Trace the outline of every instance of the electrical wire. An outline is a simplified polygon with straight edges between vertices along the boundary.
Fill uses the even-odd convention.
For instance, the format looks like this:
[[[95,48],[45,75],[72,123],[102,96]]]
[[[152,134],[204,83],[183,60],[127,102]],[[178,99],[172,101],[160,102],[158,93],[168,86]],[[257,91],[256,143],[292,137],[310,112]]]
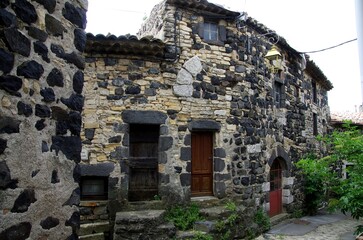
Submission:
[[[330,47],[318,50],[313,51],[299,52],[299,51],[297,52],[301,54],[316,53],[332,49],[343,45],[357,40],[357,38],[353,39],[352,39],[341,43]]]

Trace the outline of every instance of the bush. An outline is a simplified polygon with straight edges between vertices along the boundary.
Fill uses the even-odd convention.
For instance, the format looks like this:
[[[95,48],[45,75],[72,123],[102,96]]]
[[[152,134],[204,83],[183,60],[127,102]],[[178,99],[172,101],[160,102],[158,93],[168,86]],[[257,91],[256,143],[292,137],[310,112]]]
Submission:
[[[311,209],[316,209],[319,203],[326,197],[330,198],[328,207],[332,210],[339,209],[345,214],[350,213],[353,218],[358,219],[363,217],[363,157],[363,137],[362,132],[355,127],[351,125],[351,122],[346,122],[343,126],[343,131],[339,131],[335,130],[331,135],[323,139],[326,143],[332,146],[329,156],[321,159],[307,159],[301,160],[296,164],[303,172],[305,179],[305,190],[306,195],[313,204]],[[337,174],[336,175],[331,167],[338,164],[344,160],[354,165],[348,169],[349,179],[342,180]]]
[[[203,220],[199,212],[199,208],[197,205],[193,204],[189,206],[175,206],[169,209],[166,214],[166,219],[171,222],[173,222],[176,228],[183,231],[188,230],[192,228],[194,223],[197,221]]]

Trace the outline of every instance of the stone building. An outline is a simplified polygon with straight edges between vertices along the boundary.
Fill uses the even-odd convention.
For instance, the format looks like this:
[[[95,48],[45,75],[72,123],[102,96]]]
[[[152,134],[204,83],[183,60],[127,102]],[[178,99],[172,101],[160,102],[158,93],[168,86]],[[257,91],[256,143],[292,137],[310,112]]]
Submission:
[[[84,199],[92,198],[93,193],[108,201],[108,210],[111,215],[135,202],[159,199],[165,204],[187,202],[198,197],[242,200],[245,205],[252,208],[262,207],[272,216],[301,206],[302,196],[300,183],[295,175],[293,163],[299,160],[304,154],[313,151],[323,154],[325,150],[315,140],[315,135],[327,133],[329,117],[327,93],[332,86],[320,69],[305,56],[294,49],[283,38],[253,19],[205,1],[165,0],[156,6],[139,31],[138,36],[87,35],[83,122],[82,138],[83,146],[81,167],[84,189],[89,189],[89,184],[99,185],[100,192],[82,192]]]
[[[292,164],[311,150],[324,155],[324,147],[315,141],[314,135],[327,133],[329,117],[327,93],[333,86],[314,63],[291,47],[283,38],[253,19],[202,0],[165,0],[156,6],[140,30],[139,36],[103,36],[84,33],[87,5],[86,1],[40,0],[1,0],[0,5],[0,183],[0,239],[77,239],[77,233],[88,235],[87,229],[78,231],[79,222],[115,221],[116,212],[139,208],[156,208],[198,200],[222,202],[231,198],[245,207],[247,213],[262,208],[272,216],[299,208],[302,201],[301,184]],[[122,239],[124,228],[115,228],[115,239]],[[98,230],[107,232],[110,226],[100,224]],[[123,223],[120,219],[115,224]]]
[[[81,114],[83,103],[82,89],[83,85],[83,71],[85,64],[83,53],[86,41],[86,19],[87,1],[45,0],[0,0],[0,210],[0,240],[39,239],[76,239],[80,221],[80,215],[78,210],[80,169],[78,165],[82,146],[80,135],[82,123]]]

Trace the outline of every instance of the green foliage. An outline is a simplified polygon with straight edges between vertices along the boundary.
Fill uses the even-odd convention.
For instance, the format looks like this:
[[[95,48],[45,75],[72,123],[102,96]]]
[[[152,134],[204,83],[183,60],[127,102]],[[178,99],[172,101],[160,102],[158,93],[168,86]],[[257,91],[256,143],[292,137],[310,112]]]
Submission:
[[[329,136],[321,139],[332,147],[329,157],[321,158],[322,159],[312,159],[310,158],[301,160],[296,164],[302,171],[306,184],[306,195],[310,197],[310,202],[314,202],[312,208],[317,207],[319,202],[323,201],[325,197],[330,197],[329,206],[332,209],[339,209],[344,213],[350,213],[353,218],[358,219],[363,217],[363,157],[363,136],[360,130],[350,124],[352,122],[346,122],[343,126],[343,131],[335,131]],[[341,161],[346,161],[354,165],[348,169],[349,179],[341,180],[332,170],[332,166],[337,165]]]
[[[213,240],[213,237],[211,235],[207,234],[197,231],[196,233],[195,231],[195,237],[194,235],[193,240]]]
[[[183,231],[188,230],[192,228],[194,223],[197,221],[203,220],[199,212],[199,208],[197,205],[193,204],[189,206],[175,206],[169,209],[166,214],[166,219],[171,222],[173,222],[176,228]]]
[[[307,158],[300,160],[296,165],[302,172],[304,176],[305,210],[308,215],[314,215],[316,214],[321,203],[327,200],[331,191],[330,192],[330,188],[336,184],[337,175],[331,170],[331,158],[327,158],[319,159]]]
[[[293,218],[300,218],[304,216],[304,214],[302,210],[300,209],[296,210],[291,214],[292,219]]]
[[[230,228],[235,227],[238,220],[239,216],[237,212],[237,207],[235,203],[231,201],[230,201],[226,203],[225,208],[231,212],[225,220],[218,220],[215,226],[216,231],[220,234],[217,236],[222,240],[229,240],[232,233]]]
[[[256,213],[255,214],[254,218],[254,222],[261,228],[262,232],[268,231],[270,229],[271,225],[269,216],[261,209],[258,209]]]

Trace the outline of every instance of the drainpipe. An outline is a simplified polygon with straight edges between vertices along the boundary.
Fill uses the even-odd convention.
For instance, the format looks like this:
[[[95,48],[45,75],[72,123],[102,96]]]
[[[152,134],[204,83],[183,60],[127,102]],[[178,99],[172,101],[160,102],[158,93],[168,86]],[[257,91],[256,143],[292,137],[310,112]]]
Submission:
[[[360,70],[361,90],[361,102],[360,111],[363,112],[363,1],[361,0],[355,0],[355,4],[356,22],[357,34],[358,42],[359,62],[360,62],[359,67],[360,65]]]

